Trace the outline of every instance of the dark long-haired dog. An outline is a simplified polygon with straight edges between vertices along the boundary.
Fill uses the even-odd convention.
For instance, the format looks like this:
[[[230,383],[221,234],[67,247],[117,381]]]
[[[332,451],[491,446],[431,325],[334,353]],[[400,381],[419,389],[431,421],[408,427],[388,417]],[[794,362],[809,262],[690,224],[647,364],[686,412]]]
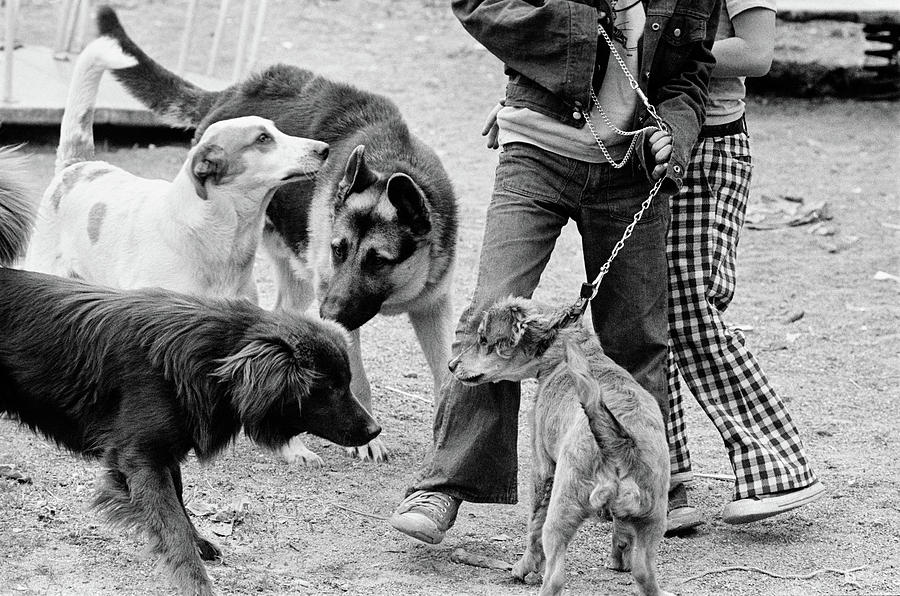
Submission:
[[[213,594],[202,560],[218,558],[220,549],[197,533],[183,506],[180,464],[192,449],[201,461],[213,457],[233,440],[241,428],[255,442],[276,450],[298,433],[309,432],[344,446],[361,446],[379,435],[379,426],[351,393],[345,333],[338,325],[299,315],[275,315],[244,301],[210,301],[160,290],[118,291],[46,275],[6,268],[22,251],[31,225],[34,205],[15,173],[20,164],[16,155],[0,151],[0,414],[6,414],[70,451],[101,460],[104,468],[95,504],[115,526],[142,530],[183,594]]]
[[[520,579],[547,566],[540,596],[562,595],[565,582],[564,570],[566,549],[583,521],[596,514],[610,515],[613,520],[612,548],[606,566],[616,570],[630,570],[643,596],[668,595],[659,588],[656,577],[656,551],[666,526],[669,456],[663,420],[656,400],[623,369],[605,355],[595,335],[581,325],[562,326],[568,310],[550,310],[526,299],[512,298],[500,301],[484,313],[478,332],[449,366],[462,383],[473,384],[538,377],[539,383],[533,414],[533,505],[526,551],[511,573]]]

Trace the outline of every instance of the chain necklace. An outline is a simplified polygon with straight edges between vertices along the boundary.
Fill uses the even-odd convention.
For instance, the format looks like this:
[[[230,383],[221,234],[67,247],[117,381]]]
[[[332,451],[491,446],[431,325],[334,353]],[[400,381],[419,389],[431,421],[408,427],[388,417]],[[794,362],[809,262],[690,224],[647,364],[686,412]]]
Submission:
[[[642,90],[637,82],[628,69],[618,50],[603,27],[598,24],[598,34],[603,37],[610,49],[611,53],[623,72],[631,87],[642,101],[644,105],[657,124],[656,126],[647,126],[634,131],[623,131],[613,124],[600,103],[593,89],[590,89],[590,96],[593,104],[597,106],[598,112],[607,127],[618,135],[632,138],[623,158],[618,163],[613,159],[608,149],[601,139],[589,114],[590,108],[580,110],[590,131],[604,156],[613,168],[618,169],[623,168],[632,156],[639,134],[658,128],[664,131],[668,131],[668,127],[658,115],[656,110]],[[612,6],[615,8],[615,1]]]
[[[641,99],[648,112],[656,123],[656,126],[647,126],[635,131],[624,131],[613,125],[600,104],[596,95],[591,88],[590,95],[606,125],[616,134],[631,137],[631,141],[625,155],[620,162],[616,163],[597,133],[587,110],[581,110],[586,123],[605,157],[613,168],[622,168],[632,156],[639,134],[643,132],[658,129],[669,133],[669,128],[661,118],[628,69],[624,61],[606,31],[598,24],[598,32],[610,47],[611,53],[624,73],[631,87]],[[632,220],[624,231],[622,236],[613,248],[609,257],[601,267],[595,280],[589,284],[583,284],[582,295],[571,308],[571,313],[583,313],[589,303],[597,294],[602,280],[609,270],[612,263],[630,236],[662,186],[665,176],[661,176],[652,187],[647,198],[642,202],[640,210],[635,213]],[[615,0],[613,0],[611,8],[615,9]]]

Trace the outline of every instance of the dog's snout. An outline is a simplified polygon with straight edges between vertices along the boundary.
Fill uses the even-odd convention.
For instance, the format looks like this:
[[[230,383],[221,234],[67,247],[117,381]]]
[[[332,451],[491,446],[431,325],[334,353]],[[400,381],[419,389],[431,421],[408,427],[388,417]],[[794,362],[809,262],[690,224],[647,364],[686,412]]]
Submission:
[[[316,155],[323,160],[326,160],[330,152],[330,148],[328,144],[324,144],[315,150]]]

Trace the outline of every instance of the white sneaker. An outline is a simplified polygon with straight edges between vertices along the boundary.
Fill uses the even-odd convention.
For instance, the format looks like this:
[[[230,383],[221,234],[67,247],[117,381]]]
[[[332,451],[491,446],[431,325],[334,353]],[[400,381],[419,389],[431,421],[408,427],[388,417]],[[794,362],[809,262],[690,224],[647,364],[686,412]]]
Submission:
[[[823,496],[827,491],[821,483],[816,481],[806,487],[767,495],[762,495],[733,501],[724,508],[722,516],[724,521],[729,524],[742,524],[760,520],[792,510],[812,502]]]

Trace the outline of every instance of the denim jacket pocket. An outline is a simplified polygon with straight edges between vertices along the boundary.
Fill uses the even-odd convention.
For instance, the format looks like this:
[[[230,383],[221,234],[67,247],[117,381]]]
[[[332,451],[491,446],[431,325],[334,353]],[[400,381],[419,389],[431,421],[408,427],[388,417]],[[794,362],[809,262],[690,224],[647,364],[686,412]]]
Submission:
[[[706,34],[706,19],[689,14],[681,13],[677,13],[672,15],[667,24],[663,37],[668,44],[674,47],[678,47],[705,40]]]

